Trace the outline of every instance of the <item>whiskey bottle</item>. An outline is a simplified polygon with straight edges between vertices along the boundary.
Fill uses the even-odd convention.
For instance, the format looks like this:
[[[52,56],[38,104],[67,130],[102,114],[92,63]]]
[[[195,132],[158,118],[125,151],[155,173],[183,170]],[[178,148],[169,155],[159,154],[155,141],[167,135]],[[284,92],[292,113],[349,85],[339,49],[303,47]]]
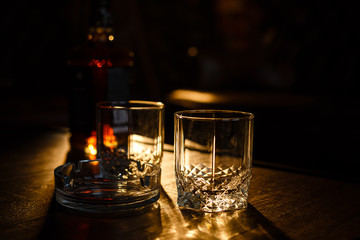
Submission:
[[[93,135],[96,129],[96,103],[102,101],[108,100],[115,101],[129,100],[130,96],[130,71],[133,64],[133,52],[119,48],[116,44],[116,35],[113,28],[112,17],[110,10],[110,4],[109,0],[91,0],[91,11],[87,38],[84,44],[73,49],[68,60],[69,77],[71,78],[71,90],[69,96],[69,127],[71,132],[71,136],[70,140],[72,151],[79,151],[81,154],[87,143],[87,139]]]

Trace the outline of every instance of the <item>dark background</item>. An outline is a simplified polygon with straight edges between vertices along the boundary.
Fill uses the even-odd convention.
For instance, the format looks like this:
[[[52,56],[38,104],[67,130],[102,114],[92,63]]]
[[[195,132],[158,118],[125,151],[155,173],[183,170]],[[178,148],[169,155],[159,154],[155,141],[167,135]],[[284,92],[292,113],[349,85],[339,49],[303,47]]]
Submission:
[[[182,88],[200,90],[212,93],[220,91],[259,96],[256,100],[243,102],[235,101],[222,105],[215,102],[207,105],[196,104],[192,107],[231,108],[255,113],[254,155],[256,164],[284,168],[350,181],[359,181],[357,170],[359,166],[358,147],[360,136],[359,126],[360,110],[357,103],[359,99],[359,1],[300,1],[201,0],[171,1],[119,0],[113,2],[112,7],[117,43],[124,48],[135,52],[134,81],[134,98],[149,100],[159,100],[165,102],[167,115],[166,142],[172,143],[172,112],[186,107],[174,102],[168,102],[168,95],[171,91]],[[50,1],[37,1],[21,0],[10,2],[1,8],[1,44],[0,99],[3,112],[1,120],[3,134],[12,130],[16,124],[39,124],[67,127],[67,95],[70,83],[66,73],[66,60],[70,49],[84,42],[86,38],[91,1],[80,0]],[[274,96],[286,96],[305,97],[312,100],[304,104],[267,104],[269,99],[261,100],[261,96],[270,93]],[[198,53],[195,57],[188,54],[189,47],[196,47]]]

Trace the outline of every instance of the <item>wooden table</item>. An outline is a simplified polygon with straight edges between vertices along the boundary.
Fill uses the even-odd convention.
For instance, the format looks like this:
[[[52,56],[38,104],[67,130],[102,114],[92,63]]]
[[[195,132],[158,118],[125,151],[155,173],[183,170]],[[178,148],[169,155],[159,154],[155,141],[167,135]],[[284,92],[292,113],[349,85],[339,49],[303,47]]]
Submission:
[[[172,151],[165,151],[162,167],[162,191],[158,203],[141,212],[125,216],[88,214],[71,211],[60,206],[54,201],[54,184],[53,169],[65,162],[69,148],[69,132],[65,129],[46,128],[39,126],[22,126],[14,130],[6,126],[5,136],[8,141],[1,146],[0,191],[0,239],[158,239],[355,239],[360,237],[360,185],[289,172],[258,167],[254,166],[249,195],[249,207],[245,210],[212,214],[178,209],[176,202],[176,191]],[[15,134],[15,132],[27,133],[24,136]]]

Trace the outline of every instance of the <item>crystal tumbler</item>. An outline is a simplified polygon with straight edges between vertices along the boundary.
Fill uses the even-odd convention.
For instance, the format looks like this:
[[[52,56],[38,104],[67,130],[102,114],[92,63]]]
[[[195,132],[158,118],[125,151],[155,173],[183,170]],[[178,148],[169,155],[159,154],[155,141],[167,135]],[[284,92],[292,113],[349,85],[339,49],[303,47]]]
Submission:
[[[253,114],[244,112],[227,110],[188,110],[174,113],[175,128],[174,135],[175,171],[178,194],[178,205],[182,207],[200,210],[207,212],[218,212],[246,208],[247,204],[248,190],[250,182],[252,166],[253,132],[254,118]]]
[[[107,177],[114,177],[118,179],[125,179],[129,177],[128,171],[130,166],[134,164],[141,164],[148,163],[160,166],[163,154],[164,122],[164,104],[159,102],[141,101],[132,100],[127,102],[102,102],[97,104],[97,157],[103,161],[105,171],[110,175]]]

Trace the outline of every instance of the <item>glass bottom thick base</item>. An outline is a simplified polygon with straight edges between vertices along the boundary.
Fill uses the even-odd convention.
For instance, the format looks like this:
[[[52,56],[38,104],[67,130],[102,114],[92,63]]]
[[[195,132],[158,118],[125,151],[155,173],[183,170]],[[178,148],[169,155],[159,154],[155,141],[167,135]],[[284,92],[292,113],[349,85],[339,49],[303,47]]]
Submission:
[[[215,195],[201,196],[193,195],[193,193],[184,193],[184,195],[178,195],[177,203],[179,207],[180,207],[207,212],[218,212],[238,210],[246,208],[248,203],[246,198],[240,194],[229,194]]]
[[[84,188],[79,190],[80,195],[69,195],[62,191],[58,189],[56,191],[56,201],[62,206],[77,210],[86,212],[99,213],[108,213],[133,211],[137,209],[143,208],[150,205],[154,203],[159,199],[160,195],[159,189],[148,194],[140,196],[127,196],[121,197],[115,196],[119,193],[119,189],[111,189],[107,188],[103,189],[95,188]],[[110,197],[111,194],[115,197]]]

